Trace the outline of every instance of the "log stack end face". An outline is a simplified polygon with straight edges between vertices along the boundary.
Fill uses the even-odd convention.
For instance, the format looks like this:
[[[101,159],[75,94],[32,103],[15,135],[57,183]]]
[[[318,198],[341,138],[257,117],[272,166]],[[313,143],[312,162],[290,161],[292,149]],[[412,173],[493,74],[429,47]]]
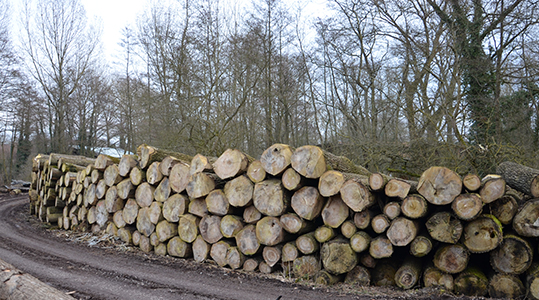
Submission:
[[[431,167],[422,174],[419,180],[417,190],[429,203],[436,205],[442,205],[449,204],[462,192],[462,181],[459,175],[450,169],[443,167]]]

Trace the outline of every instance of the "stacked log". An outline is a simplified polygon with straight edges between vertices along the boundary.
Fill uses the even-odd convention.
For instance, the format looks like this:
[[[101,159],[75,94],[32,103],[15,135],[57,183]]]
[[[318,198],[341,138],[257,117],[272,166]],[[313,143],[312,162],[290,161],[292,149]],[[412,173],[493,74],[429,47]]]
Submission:
[[[123,241],[139,247],[146,252],[192,259],[198,262],[211,260],[223,267],[268,273],[284,270],[291,276],[313,278],[317,283],[332,284],[343,281],[353,285],[388,285],[408,289],[421,286],[439,286],[458,294],[511,298],[524,296],[539,300],[539,263],[533,261],[539,229],[539,199],[529,200],[539,194],[539,171],[512,163],[502,163],[497,172],[482,179],[472,173],[462,177],[450,169],[438,166],[427,169],[417,180],[398,178],[379,173],[372,173],[344,157],[339,157],[314,146],[305,146],[295,149],[285,144],[274,144],[257,160],[235,149],[228,149],[220,157],[190,156],[141,144],[138,155],[124,155],[120,160],[101,155],[95,159],[64,155],[38,155],[34,159],[30,196],[32,213],[40,219],[64,229],[102,231],[116,235]]]

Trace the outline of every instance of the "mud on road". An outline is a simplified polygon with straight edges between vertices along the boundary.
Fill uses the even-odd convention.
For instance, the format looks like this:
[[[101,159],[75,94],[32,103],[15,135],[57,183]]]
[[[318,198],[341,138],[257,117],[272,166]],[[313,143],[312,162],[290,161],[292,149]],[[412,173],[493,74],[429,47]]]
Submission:
[[[276,300],[305,299],[459,299],[459,298],[441,291],[421,289],[405,292],[398,289],[367,287],[356,287],[340,284],[331,287],[315,286],[307,282],[297,283],[281,274],[264,275],[248,273],[218,267],[209,263],[200,264],[190,260],[146,254],[135,247],[131,247],[109,236],[93,236],[87,233],[80,233],[50,229],[29,213],[27,194],[15,196],[0,194],[0,258],[19,269],[36,277],[46,283],[79,299],[244,299],[248,300],[261,299]],[[461,297],[461,299],[473,299],[468,297]]]

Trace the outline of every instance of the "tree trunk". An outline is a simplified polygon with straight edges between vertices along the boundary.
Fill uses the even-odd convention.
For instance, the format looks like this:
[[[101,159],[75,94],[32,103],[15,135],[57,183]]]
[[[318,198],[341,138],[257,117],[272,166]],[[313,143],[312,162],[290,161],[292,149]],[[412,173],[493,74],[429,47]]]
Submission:
[[[321,270],[315,274],[314,279],[315,284],[327,286],[329,285],[333,285],[344,280],[344,275],[334,275],[324,270]]]
[[[260,247],[260,243],[257,238],[256,229],[255,225],[246,225],[241,231],[237,233],[235,238],[237,247],[243,254],[248,255],[253,255],[259,252]]]
[[[189,214],[184,214],[179,219],[178,230],[178,234],[180,238],[184,241],[188,243],[192,243],[196,239],[199,234],[199,229],[198,231],[199,226],[200,218],[196,216]]]
[[[296,240],[296,246],[299,251],[303,254],[307,255],[312,254],[319,250],[319,244],[317,240],[316,240],[314,236],[314,232],[312,232],[299,236]]]
[[[164,202],[169,198],[171,191],[169,181],[170,180],[166,177],[162,179],[157,187],[154,191],[154,197],[155,201],[160,202]]]
[[[393,253],[393,246],[388,238],[383,235],[379,235],[371,240],[369,249],[369,253],[373,258],[378,259],[391,257]]]
[[[492,250],[499,246],[503,239],[502,224],[492,215],[483,215],[469,222],[464,228],[464,235],[463,242],[470,252],[475,253],[484,253]]]
[[[85,189],[83,196],[83,205],[86,207],[93,205],[98,201],[96,200],[103,198],[101,195],[101,191],[98,196],[98,189],[98,188],[95,184],[91,184],[88,188],[89,189]],[[102,194],[104,195],[107,193],[105,192]],[[102,197],[97,197],[100,196]]]
[[[113,214],[113,221],[117,228],[121,228],[125,227],[126,223],[123,218],[123,212],[121,209]]]
[[[151,245],[149,237],[145,236],[146,235],[141,235],[140,239],[139,244],[140,249],[144,252],[147,253],[151,252],[153,250],[153,246]]]
[[[172,156],[167,156],[160,162],[159,167],[159,169],[162,175],[168,177],[170,174],[171,169],[177,164],[179,163],[183,163],[181,160]]]
[[[419,224],[416,222],[408,219],[404,217],[398,217],[392,221],[390,226],[388,229],[386,234],[388,238],[394,246],[406,246],[412,242],[417,235],[419,230]]]
[[[136,200],[131,198],[127,200],[125,204],[123,209],[122,216],[126,224],[134,224],[138,215],[139,207],[136,201]]]
[[[280,222],[284,230],[290,233],[295,234],[301,234],[305,232],[313,230],[314,224],[306,221],[294,213],[286,213],[280,217]]]
[[[295,191],[301,188],[305,185],[306,179],[303,177],[293,169],[292,168],[288,168],[283,174],[281,179],[283,185],[287,190],[291,191]]]
[[[262,166],[267,173],[271,175],[276,176],[281,174],[290,166],[291,162],[291,158],[293,154],[294,149],[287,145],[283,144],[274,144],[265,150],[262,154],[260,160]]]
[[[193,253],[192,248],[192,246],[184,241],[180,238],[180,237],[176,236],[171,238],[169,242],[167,244],[167,253],[171,256],[183,258],[191,257]]]
[[[359,181],[357,181],[354,179],[350,179],[344,183],[340,190],[340,194],[345,204],[349,207],[355,212],[360,212],[370,207],[376,203],[376,200],[373,193],[369,189],[369,188]]]
[[[348,218],[349,214],[349,208],[343,201],[339,195],[337,195],[329,198],[321,213],[324,224],[328,226],[333,228],[337,228]]]
[[[478,175],[474,174],[468,174],[464,176],[463,180],[463,184],[467,191],[470,192],[474,192],[478,191],[481,186],[481,180]]]
[[[145,236],[148,237],[154,232],[155,228],[155,224],[151,222],[150,217],[150,211],[149,207],[144,207],[140,209],[139,209],[136,222],[136,226],[138,231]]]
[[[405,258],[403,263],[396,272],[395,277],[395,284],[403,289],[410,289],[416,285],[419,281],[421,274],[422,265],[420,260],[416,258],[409,257]]]
[[[160,242],[164,242],[177,235],[178,235],[178,225],[175,223],[168,222],[167,220],[161,220],[156,226],[155,231]]]
[[[245,260],[243,266],[243,271],[248,272],[253,272],[257,270],[259,264],[262,260],[259,258],[249,258]]]
[[[339,238],[337,238],[325,243],[324,243],[320,251],[321,259],[324,269],[333,274],[338,275],[343,274],[349,272],[357,265],[358,261],[357,254],[352,249],[348,240]]]
[[[91,171],[91,179],[92,183],[96,184],[96,183],[102,179],[103,179],[103,172],[99,170],[95,169]],[[84,180],[82,177],[79,183],[82,183]]]
[[[144,182],[137,187],[135,194],[135,198],[137,202],[137,204],[141,207],[149,207],[152,203],[154,199],[154,194],[155,188],[148,183]]]
[[[450,204],[454,199],[457,196],[462,192],[462,181],[459,175],[450,169],[443,167],[432,167],[423,172],[418,183],[417,190],[428,202],[437,205],[441,205]]]
[[[519,210],[513,219],[513,229],[520,235],[526,237],[539,237],[539,199],[534,199],[524,203],[524,204]]]
[[[189,182],[190,176],[190,167],[186,164],[182,163],[178,163],[172,167],[169,173],[169,184],[172,190],[177,193],[182,193],[186,189]]]
[[[395,178],[390,180],[385,186],[385,192],[386,196],[391,197],[395,197],[401,199],[403,199],[407,197],[409,193],[415,193],[417,189],[417,182],[400,179],[395,179]]]
[[[481,214],[483,205],[483,202],[480,195],[473,193],[468,194],[462,194],[456,197],[454,201],[452,202],[451,207],[456,216],[460,219],[466,221],[471,220],[475,218]]]
[[[239,176],[227,182],[224,187],[224,193],[230,205],[236,207],[245,207],[252,204],[254,185],[246,176]]]
[[[223,237],[228,238],[234,238],[238,232],[242,230],[244,225],[240,217],[233,215],[225,215],[221,220],[220,229],[223,236]]]
[[[433,261],[435,266],[442,271],[447,273],[454,274],[459,273],[465,270],[468,264],[469,258],[469,253],[467,249],[463,246],[458,244],[451,244],[439,247],[434,256]]]
[[[167,199],[164,203],[162,209],[163,213],[163,217],[170,222],[178,222],[181,215],[184,215],[187,211],[188,203],[188,199],[184,195],[178,194],[174,194]]]
[[[503,299],[519,299],[524,297],[526,290],[520,278],[515,275],[509,274],[495,274],[490,278],[489,283],[488,289],[489,297]]]
[[[314,187],[307,186],[302,188],[294,193],[291,199],[291,205],[294,211],[301,217],[306,220],[312,220],[320,215],[322,209],[325,201],[323,197],[319,194],[318,190]]]
[[[129,155],[127,154],[122,156],[118,165],[119,175],[123,177],[128,177],[131,171],[134,167],[138,166],[138,160],[136,156],[137,155]]]
[[[240,151],[235,149],[228,149],[217,159],[213,165],[214,172],[222,179],[226,179],[235,177],[242,174],[246,172],[249,164],[253,159],[251,159],[246,155]]]
[[[511,187],[535,198],[539,197],[539,170],[535,169],[512,162],[505,161],[499,164],[496,170],[496,173],[502,176],[506,183]]]
[[[265,180],[266,176],[266,172],[264,169],[260,160],[256,160],[250,163],[246,173],[248,177],[253,183],[257,183],[262,181]]]
[[[503,241],[500,246],[493,250],[490,254],[490,261],[491,265],[496,272],[519,275],[525,272],[530,267],[533,260],[533,249],[530,245],[529,242],[516,235],[509,234],[504,236]]]
[[[168,156],[172,156],[184,162],[190,162],[192,159],[192,157],[184,154],[166,150],[160,149],[143,144],[137,148],[137,154],[139,158],[139,164],[142,169],[144,169],[152,163],[156,161],[161,161]]]
[[[354,234],[350,239],[350,243],[352,250],[353,250],[358,253],[362,252],[370,248],[371,238],[367,232],[363,231],[359,231]]]
[[[267,216],[258,221],[256,225],[256,236],[260,244],[268,246],[273,246],[278,244],[284,241],[287,236],[278,218],[276,217]]]
[[[199,154],[197,154],[192,158],[190,166],[189,175],[192,175],[197,173],[208,172],[213,172],[213,164],[218,159],[214,157],[207,157],[203,155]]]
[[[125,243],[130,245],[133,244],[133,233],[135,232],[135,228],[131,227],[123,227],[118,229],[118,237]]]
[[[210,256],[212,259],[218,265],[222,267],[226,266],[228,263],[227,256],[228,250],[232,247],[230,242],[226,241],[221,241],[214,243],[209,243],[212,244],[210,252]]]
[[[481,297],[486,295],[488,291],[488,285],[489,283],[487,278],[483,272],[476,268],[467,268],[455,278],[454,283],[454,289],[455,293],[459,294],[463,294],[467,296],[477,296]]]
[[[462,234],[463,228],[462,224],[459,219],[455,218],[450,212],[440,212],[431,216],[427,221],[425,225],[430,235],[433,239],[441,242],[453,244],[457,243],[460,238]]]
[[[283,246],[282,245],[279,245],[275,246],[266,246],[263,248],[262,255],[266,264],[271,267],[275,266],[280,260],[281,262],[282,250]]]
[[[201,263],[207,260],[208,257],[210,252],[211,247],[200,235],[195,238],[192,244],[192,248],[193,256],[195,262]]]
[[[526,275],[526,285],[528,293],[526,294],[527,298],[537,300],[539,299],[539,263],[536,262],[532,264],[532,266],[527,270]]]
[[[104,228],[105,226],[112,218],[108,210],[106,205],[105,200],[100,200],[96,205],[96,222],[100,227]]]
[[[505,193],[505,189],[506,183],[504,179],[499,175],[488,175],[482,179],[482,184],[479,193],[483,202],[488,204],[502,197]]]
[[[149,184],[154,185],[158,183],[163,179],[163,175],[160,170],[160,162],[156,161],[157,162],[153,162],[147,169],[146,172],[146,180]]]
[[[200,234],[204,239],[208,243],[212,244],[216,243],[223,238],[220,228],[221,222],[221,217],[214,215],[206,215],[200,220],[199,225],[199,230]]]
[[[288,192],[284,189],[280,180],[276,179],[272,179],[257,183],[254,188],[253,197],[253,204],[261,213],[269,216],[278,217],[280,216],[288,210],[290,203],[290,198]]]

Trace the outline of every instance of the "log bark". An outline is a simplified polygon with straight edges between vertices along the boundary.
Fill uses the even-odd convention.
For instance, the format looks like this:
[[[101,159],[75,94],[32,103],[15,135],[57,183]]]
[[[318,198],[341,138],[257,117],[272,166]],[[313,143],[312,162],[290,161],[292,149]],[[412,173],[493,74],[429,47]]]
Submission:
[[[245,223],[250,224],[256,224],[262,217],[262,215],[254,205],[253,205],[246,207],[243,214],[243,219]]]
[[[395,277],[395,284],[403,289],[410,289],[416,285],[419,281],[421,275],[422,265],[420,260],[416,258],[409,257],[405,258],[403,263],[396,272]]]
[[[385,215],[391,220],[392,220],[398,217],[401,213],[400,203],[392,201],[385,204],[382,210]]]
[[[539,237],[539,199],[534,199],[524,203],[524,204],[519,210],[513,219],[513,229],[520,235],[526,237]]]
[[[199,230],[200,234],[204,239],[208,243],[212,244],[216,243],[223,238],[220,228],[221,222],[221,217],[214,215],[206,215],[200,220],[199,225]]]
[[[454,283],[454,289],[455,293],[464,295],[469,296],[477,296],[481,297],[486,295],[488,291],[488,280],[484,273],[480,270],[476,268],[467,268],[455,278]]]
[[[276,217],[267,216],[258,221],[256,225],[256,236],[258,240],[261,245],[272,246],[276,245],[284,241],[287,236],[278,218]]]
[[[325,225],[318,227],[315,231],[315,236],[316,240],[320,243],[324,243],[334,238],[336,234],[335,235],[335,230],[331,227]]]
[[[135,194],[135,198],[137,202],[140,207],[149,207],[153,201],[154,199],[154,194],[155,188],[148,183],[144,182],[137,187]]]
[[[479,193],[483,202],[488,204],[502,197],[505,193],[505,189],[506,183],[504,179],[499,175],[486,175],[482,180],[481,187]]]
[[[370,286],[371,276],[369,271],[366,267],[358,265],[357,266],[353,268],[350,272],[347,273],[345,279],[344,278],[344,283],[352,286]]]
[[[489,283],[488,289],[489,297],[495,298],[506,299],[516,299],[523,298],[526,292],[524,285],[518,276],[510,274],[495,274],[490,278]]]
[[[193,241],[192,246],[193,257],[195,262],[201,263],[207,260],[211,249],[211,245],[209,245],[200,235]]]
[[[419,224],[416,222],[411,220],[404,217],[398,217],[392,221],[390,226],[388,229],[386,234],[391,243],[395,246],[406,246],[412,242],[417,235],[419,230]]]
[[[539,170],[525,166],[512,162],[506,161],[499,164],[495,172],[501,176],[510,187],[522,192],[535,198],[539,197]]]
[[[179,219],[178,230],[178,234],[180,238],[184,241],[188,243],[192,243],[199,235],[199,229],[200,218],[194,215],[190,214],[183,214]]]
[[[278,217],[287,211],[290,205],[290,196],[283,186],[281,181],[277,179],[270,179],[257,183],[254,188],[253,195],[253,203],[257,210],[268,216]]]
[[[208,212],[215,215],[220,216],[225,216],[231,212],[231,208],[227,197],[222,189],[217,189],[212,191],[206,196],[205,200]]]
[[[256,160],[250,163],[246,173],[248,177],[253,183],[257,183],[262,181],[266,179],[266,172],[264,169],[260,160]]]
[[[198,173],[191,176],[186,187],[187,194],[192,198],[198,198],[207,196],[208,194],[216,188],[215,174],[207,173]]]
[[[213,165],[214,172],[222,179],[226,179],[235,177],[242,174],[246,172],[251,159],[246,155],[240,151],[236,149],[227,149],[215,162]]]
[[[304,186],[306,181],[304,177],[303,177],[293,169],[291,168],[287,168],[289,169],[286,169],[281,178],[283,185],[287,190],[291,191],[295,191],[303,187]]]
[[[343,201],[339,195],[337,195],[329,198],[322,211],[321,214],[324,224],[328,226],[333,228],[337,228],[348,218],[349,214],[349,208]]]
[[[354,234],[350,239],[350,243],[352,250],[353,250],[358,253],[365,251],[370,248],[371,239],[370,235],[367,232],[363,231],[359,231]]]
[[[240,217],[233,215],[226,215],[221,219],[220,230],[224,238],[234,238],[238,232],[242,230],[244,226],[243,222],[242,222]]]
[[[296,246],[295,241],[293,242],[289,242],[285,244],[284,245],[281,250],[281,260],[284,262],[291,262],[295,260],[299,255],[298,250]]]
[[[502,224],[492,215],[483,215],[469,222],[464,228],[463,242],[470,252],[475,253],[484,253],[493,250],[500,245],[503,239]]]
[[[186,190],[190,177],[190,169],[189,165],[182,163],[178,163],[172,167],[169,173],[169,183],[172,190],[177,193],[181,193]]]
[[[160,170],[160,162],[156,161],[149,165],[149,166],[146,171],[146,180],[149,184],[154,185],[158,183],[163,179],[163,175]]]
[[[226,259],[227,259],[227,263],[230,267],[233,270],[241,268],[244,264],[246,258],[237,247],[230,247],[227,252]]]
[[[280,222],[284,230],[292,234],[301,234],[314,229],[313,223],[306,221],[294,213],[286,213],[280,217]]]
[[[128,177],[131,171],[134,167],[138,166],[138,160],[136,156],[137,155],[132,155],[126,154],[121,157],[121,158],[118,164],[119,175],[123,177]]]
[[[303,254],[306,255],[313,254],[318,251],[320,246],[319,245],[318,241],[316,240],[314,236],[314,232],[312,232],[299,236],[296,240],[296,246],[299,251]]]
[[[138,186],[139,184],[143,183],[146,178],[146,172],[141,169],[140,167],[136,166],[132,168],[129,174],[129,177],[131,181],[134,186]]]
[[[122,216],[126,224],[134,224],[138,215],[139,207],[135,199],[131,198],[126,201],[126,202],[123,209]]]
[[[281,261],[282,253],[282,245],[278,245],[276,246],[266,246],[263,248],[262,255],[266,264],[271,267],[275,266],[277,263]]]
[[[421,234],[415,237],[410,244],[410,251],[409,249],[410,254],[416,257],[423,257],[429,254],[433,248],[433,243],[431,239],[426,235]]]
[[[160,202],[165,202],[169,197],[171,193],[171,187],[170,189],[169,179],[166,177],[162,179],[157,187],[154,192],[154,197],[155,201]]]
[[[183,195],[179,194],[175,194],[171,196],[164,202],[162,210],[163,210],[163,217],[170,222],[178,222],[181,215],[184,215],[187,211],[188,203],[188,199]]]
[[[369,253],[373,258],[378,259],[391,257],[394,251],[393,246],[388,238],[383,235],[379,235],[371,240],[369,247]]]
[[[447,212],[440,212],[431,216],[427,221],[425,225],[430,235],[433,239],[441,242],[453,244],[457,243],[461,236],[463,231],[463,226],[459,219],[455,218],[451,213]]]
[[[246,225],[241,231],[237,233],[235,238],[237,247],[243,254],[248,255],[253,255],[259,252],[260,247],[260,243],[257,238],[256,229],[255,225]]]
[[[386,196],[391,197],[395,197],[401,199],[405,198],[411,193],[415,193],[417,189],[417,182],[413,181],[406,180],[393,178],[385,185],[385,192]]]
[[[444,272],[451,274],[456,274],[461,272],[465,270],[468,265],[469,257],[469,252],[463,245],[457,244],[451,244],[439,247],[434,256],[433,261],[434,265],[439,269]]]
[[[178,225],[175,223],[168,222],[167,220],[162,220],[156,225],[156,229],[155,230],[158,238],[160,242],[164,242],[168,240],[173,237],[178,235]]]
[[[341,234],[345,237],[349,239],[357,232],[357,228],[352,220],[348,220],[342,223],[340,228],[341,230]]]
[[[245,207],[251,205],[253,197],[254,185],[250,179],[245,176],[239,176],[227,182],[224,187],[224,194],[228,200],[229,204],[235,207]]]
[[[172,256],[176,257],[185,258],[190,257],[193,255],[192,246],[184,241],[179,237],[175,236],[175,237],[171,238],[169,242],[167,244],[167,253]]]
[[[262,154],[260,160],[262,166],[267,173],[276,176],[281,174],[289,167],[291,163],[291,159],[294,151],[289,145],[281,144],[274,144],[265,150]]]
[[[137,148],[137,154],[139,158],[139,164],[142,169],[144,169],[152,163],[156,161],[161,161],[168,156],[172,156],[182,161],[186,162],[190,162],[192,159],[192,157],[184,154],[157,148],[143,144]]]
[[[376,200],[373,193],[369,189],[369,188],[362,183],[354,179],[350,179],[344,183],[340,190],[340,194],[344,202],[351,209],[355,212],[360,212],[370,207],[376,203]]]
[[[457,196],[462,192],[462,181],[459,175],[450,169],[443,167],[431,167],[422,174],[419,180],[417,190],[428,202],[437,205],[441,205],[450,204],[454,199]]]
[[[323,197],[319,194],[318,190],[314,187],[307,186],[302,188],[294,193],[291,199],[291,205],[294,211],[301,217],[306,220],[312,220],[319,216],[321,212],[325,202]]]
[[[533,249],[528,241],[518,236],[511,234],[504,235],[503,241],[500,246],[493,250],[490,254],[490,261],[491,265],[496,272],[517,275],[524,273],[530,267],[533,260]]]
[[[468,174],[464,176],[463,181],[463,185],[465,189],[469,192],[474,192],[478,191],[481,186],[481,179],[478,175],[474,174]]]
[[[480,215],[482,211],[483,206],[483,202],[479,194],[471,193],[463,194],[456,197],[454,201],[452,202],[451,207],[453,211],[458,218],[462,220],[468,221],[473,219]]]

